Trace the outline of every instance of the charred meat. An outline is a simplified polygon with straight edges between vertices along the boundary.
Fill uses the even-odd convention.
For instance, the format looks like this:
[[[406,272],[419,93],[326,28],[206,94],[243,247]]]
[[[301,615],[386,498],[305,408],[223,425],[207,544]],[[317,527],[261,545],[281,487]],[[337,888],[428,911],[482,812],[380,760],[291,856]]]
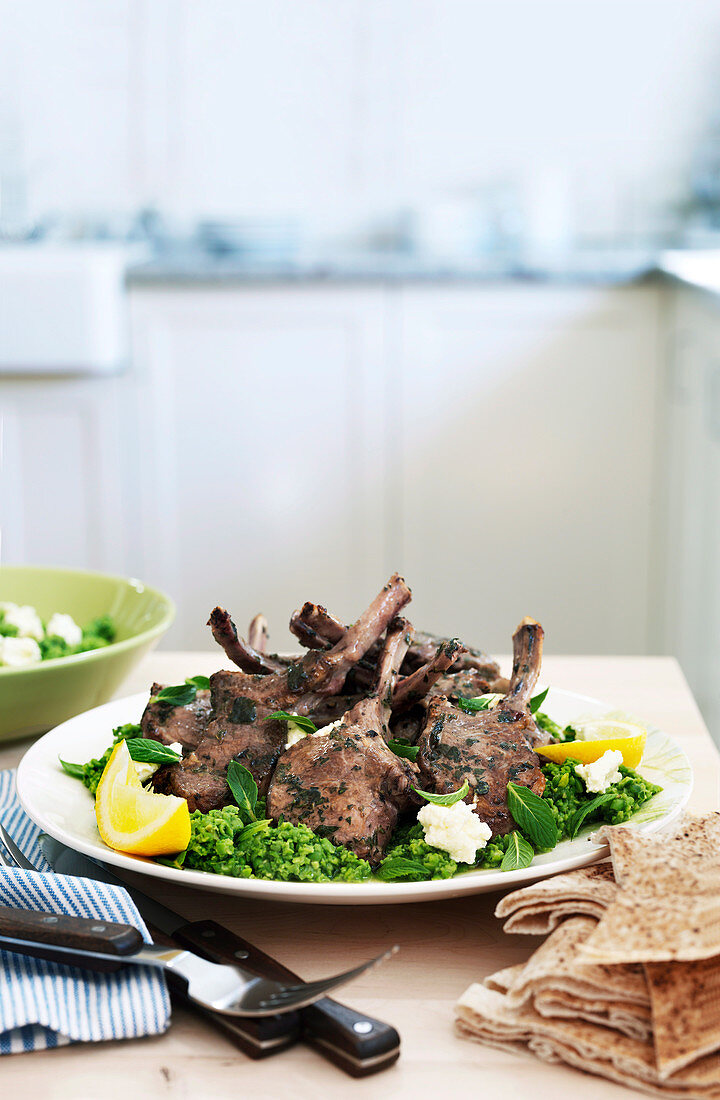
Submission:
[[[494,835],[502,835],[515,827],[507,805],[506,793],[508,781],[529,787],[538,794],[542,794],[545,782],[539,759],[531,748],[538,731],[528,706],[539,672],[542,653],[542,627],[532,620],[525,618],[514,634],[514,663],[509,693],[493,709],[467,714],[455,707],[446,697],[436,697],[429,703],[424,727],[420,737],[418,761],[425,783],[439,794],[457,790],[466,779],[471,787],[467,801],[474,801],[475,812],[490,825]]]
[[[359,701],[343,718],[340,727],[324,734],[307,737],[287,750],[278,762],[268,795],[268,812],[273,817],[306,824],[315,832],[345,846],[375,866],[380,861],[402,810],[407,809],[414,797],[412,787],[417,784],[418,774],[416,765],[395,755],[386,745],[393,685],[409,642],[408,625],[402,620],[390,626],[379,664],[379,678],[373,695]]]
[[[273,673],[220,672],[211,677],[212,714],[205,733],[192,754],[179,763],[159,769],[153,780],[157,790],[186,798],[191,808],[206,811],[224,804],[231,798],[225,777],[230,761],[237,760],[251,771],[261,794],[266,792],[274,765],[283,747],[285,727],[283,722],[269,719],[269,715],[280,709],[306,715],[313,712],[324,697],[335,695],[341,690],[349,670],[385,631],[389,623],[410,600],[410,590],[399,575],[394,575],[366,611],[330,651],[310,651],[296,662]]]
[[[155,698],[165,685],[154,683],[151,689],[151,696],[141,719],[142,736],[169,745],[180,742],[184,753],[192,751],[202,738],[210,716],[211,700],[209,690],[199,690],[194,701],[184,706],[175,706],[159,701]]]

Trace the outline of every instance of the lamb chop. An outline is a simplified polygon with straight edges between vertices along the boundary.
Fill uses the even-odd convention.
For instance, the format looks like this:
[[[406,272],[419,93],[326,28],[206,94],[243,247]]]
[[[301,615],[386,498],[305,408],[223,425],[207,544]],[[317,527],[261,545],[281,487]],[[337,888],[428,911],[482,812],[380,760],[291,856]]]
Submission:
[[[540,669],[543,632],[540,624],[531,619],[524,619],[513,636],[514,661],[509,693],[494,708],[471,714],[458,710],[446,697],[433,698],[428,705],[425,725],[419,740],[418,761],[425,783],[438,794],[455,791],[467,780],[471,789],[465,801],[474,802],[475,813],[490,825],[493,835],[503,835],[515,827],[507,803],[507,784],[511,781],[529,787],[537,794],[542,794],[545,783],[539,759],[531,747],[538,732],[528,705]]]
[[[225,609],[218,606],[212,610],[208,623],[216,641],[223,649],[231,661],[247,673],[272,674],[283,670],[287,665],[275,657],[256,649],[238,635],[236,626],[230,615]],[[251,633],[258,617],[251,622]]]
[[[321,605],[306,602],[300,610],[293,613],[290,622],[290,629],[306,647],[320,649],[336,643],[347,628]],[[499,665],[482,651],[463,645],[458,647],[455,660],[446,666],[454,672],[472,670],[476,671],[483,682],[490,685],[483,690],[507,690],[507,681],[502,680],[497,684],[500,673]],[[400,672],[406,676],[433,662],[439,650],[451,641],[426,633],[418,633],[414,636]],[[353,670],[355,679],[361,681],[364,675],[366,682],[375,674],[374,666],[377,661],[379,646],[374,645],[362,663]]]
[[[325,734],[307,737],[290,748],[280,757],[269,789],[267,805],[269,816],[305,824],[315,832],[349,848],[375,866],[381,860],[399,816],[415,799],[411,788],[418,783],[418,770],[415,764],[394,754],[386,743],[393,685],[410,639],[408,625],[405,620],[396,620],[390,625],[379,663],[379,675],[374,694],[360,700],[343,718],[339,727]]]
[[[227,767],[233,759],[245,765],[253,774],[261,795],[266,793],[274,765],[284,746],[286,734],[286,722],[268,717],[277,710],[284,710],[306,715],[314,710],[325,696],[336,694],[343,685],[348,671],[385,630],[388,624],[411,599],[411,591],[396,573],[366,611],[335,646],[326,651],[309,651],[303,658],[275,673],[218,672],[210,678],[212,714],[204,735],[193,753],[182,761],[159,770],[152,779],[157,790],[186,798],[191,808],[206,812],[231,800],[226,778]]]
[[[198,690],[194,701],[184,706],[175,706],[164,703],[155,698],[164,685],[154,683],[151,689],[151,696],[141,718],[142,737],[157,740],[166,745],[181,743],[184,752],[190,752],[196,747],[203,735],[210,716],[211,706],[210,691],[206,689]]]

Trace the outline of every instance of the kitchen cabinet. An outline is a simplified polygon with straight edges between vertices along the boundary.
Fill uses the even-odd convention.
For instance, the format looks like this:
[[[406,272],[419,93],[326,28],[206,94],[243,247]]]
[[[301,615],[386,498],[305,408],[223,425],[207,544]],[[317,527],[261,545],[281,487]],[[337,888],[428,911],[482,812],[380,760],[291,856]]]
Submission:
[[[128,428],[128,379],[121,377],[78,378],[70,376],[36,377],[3,375],[0,379],[0,524],[2,528],[2,560],[15,563],[54,564],[126,574],[130,569],[132,537],[127,524],[127,505],[137,440]]]
[[[383,536],[387,505],[384,481],[387,439],[385,297],[380,289],[290,288],[134,290],[131,305],[138,447],[142,450],[142,474],[131,512],[136,572],[174,595],[179,615],[167,642],[194,649],[208,643],[207,617],[216,602],[228,607],[242,627],[259,609],[269,615],[272,645],[284,649],[292,642],[287,627],[290,611],[308,598],[325,602],[349,618],[368,602],[390,569],[391,554]]]
[[[615,289],[530,287],[406,289],[398,302],[397,407],[403,411],[393,474],[403,513],[396,523],[402,568],[417,585],[416,621],[444,632],[456,632],[495,651],[508,651],[513,627],[527,613],[543,622],[553,652],[642,653],[656,648],[648,626],[654,594],[648,565],[656,529],[654,475],[659,317],[657,286],[637,286]]]
[[[717,550],[720,545],[720,297],[700,290],[675,287],[668,295],[668,336],[660,408],[661,451],[660,456],[664,535],[662,542],[668,548],[664,564],[662,607],[666,610],[662,631],[662,648],[678,657],[712,732],[720,731],[720,689],[717,672],[720,643],[720,561]]]
[[[206,641],[206,616],[216,601],[226,604],[242,625],[259,608],[269,614],[274,645],[288,646],[287,613],[307,597],[326,603],[351,618],[393,569],[401,569],[416,590],[413,619],[420,626],[465,637],[495,650],[507,650],[511,631],[525,613],[543,619],[554,651],[643,652],[652,647],[648,611],[653,598],[647,566],[653,535],[653,474],[658,333],[658,288],[591,289],[476,285],[337,287],[136,288],[132,295],[134,386],[142,476],[132,502],[133,571],[173,593],[179,605],[173,643],[195,647]]]

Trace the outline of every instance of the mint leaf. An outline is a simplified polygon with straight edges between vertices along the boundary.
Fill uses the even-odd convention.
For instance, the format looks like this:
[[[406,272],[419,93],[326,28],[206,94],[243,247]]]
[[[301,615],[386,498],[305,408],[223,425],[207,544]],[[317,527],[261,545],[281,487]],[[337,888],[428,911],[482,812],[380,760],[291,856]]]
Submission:
[[[469,785],[466,779],[458,791],[442,795],[413,788],[414,791],[427,801],[433,804],[443,806],[450,806],[463,799],[469,792]]]
[[[193,686],[198,690],[210,690],[210,679],[206,676],[199,675],[194,677],[186,678],[185,684]]]
[[[547,801],[525,786],[510,782],[507,786],[508,807],[513,818],[529,841],[538,849],[551,849],[557,845],[559,837],[558,828],[549,805]]]
[[[494,701],[503,697],[503,696],[496,693],[487,693],[481,696],[472,698],[460,696],[457,701],[457,706],[464,711],[471,714],[484,710],[489,709]]]
[[[131,758],[137,762],[157,764],[177,763],[181,758],[181,754],[169,747],[153,739],[139,738],[130,738],[125,741]]]
[[[568,824],[568,834],[571,839],[574,839],[583,823],[586,819],[595,809],[616,797],[616,790],[609,790],[598,795],[593,799],[578,809],[571,818]]]
[[[430,874],[427,868],[420,862],[400,856],[389,856],[382,861],[376,872],[377,877],[385,881],[391,881],[399,879],[406,879],[417,881],[428,879]]]
[[[58,758],[63,769],[66,773],[74,778],[82,780],[85,774],[85,769],[84,765],[64,761],[60,758]]]
[[[419,747],[410,745],[401,741],[391,739],[386,743],[393,753],[399,757],[415,761],[419,752]]]
[[[187,705],[195,700],[197,692],[196,685],[189,683],[179,685],[162,688],[152,699],[153,702],[160,703],[170,706],[183,706]]]
[[[508,837],[508,845],[500,866],[500,871],[509,871],[524,868],[530,865],[534,857],[534,852],[532,847],[519,832],[513,831]]]
[[[268,716],[269,719],[284,720],[292,722],[300,728],[306,734],[311,735],[317,732],[318,728],[310,718],[293,714],[280,710]]]
[[[238,762],[233,760],[228,767],[227,778],[228,784],[242,816],[247,824],[256,820],[255,809],[258,797],[258,787],[250,771]]]
[[[549,691],[549,687],[542,692],[531,699],[529,705],[530,712],[534,714],[538,711],[545,699]]]

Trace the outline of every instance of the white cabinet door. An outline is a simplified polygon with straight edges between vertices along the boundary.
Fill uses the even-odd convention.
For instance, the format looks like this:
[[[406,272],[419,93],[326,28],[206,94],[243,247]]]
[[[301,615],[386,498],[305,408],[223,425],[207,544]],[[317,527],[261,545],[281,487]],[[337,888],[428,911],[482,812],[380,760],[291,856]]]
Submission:
[[[166,644],[191,648],[212,644],[205,622],[217,602],[229,608],[240,628],[260,609],[269,616],[272,646],[286,649],[292,640],[286,628],[290,612],[307,598],[327,604],[343,617],[354,618],[391,571],[383,534],[386,509],[385,468],[385,304],[382,291],[331,288],[316,290],[293,287],[261,290],[238,289],[136,290],[131,305],[137,392],[137,431],[134,444],[143,458],[140,491],[130,519],[136,573],[168,591],[178,603],[178,618]]]
[[[717,297],[697,290],[678,289],[673,292],[666,376],[662,396],[662,452],[667,556],[665,584],[667,615],[665,626],[666,649],[678,657],[713,735],[720,735],[720,688],[717,669],[720,658],[720,504],[720,302]]]
[[[649,628],[652,591],[650,560],[655,526],[653,491],[658,343],[658,289],[651,287],[604,289],[493,288],[409,289],[402,293],[399,340],[401,370],[392,404],[394,457],[390,494],[399,507],[400,565],[416,591],[412,615],[419,626],[464,637],[494,650],[508,651],[511,631],[527,613],[542,621],[554,652],[641,653],[658,648]]]
[[[0,527],[2,531],[2,561],[7,563],[60,565],[101,570],[123,574],[128,570],[128,546],[125,507],[127,495],[128,453],[138,442],[129,436],[123,416],[129,383],[127,378],[72,379],[67,377],[26,379],[6,376],[0,379]]]

